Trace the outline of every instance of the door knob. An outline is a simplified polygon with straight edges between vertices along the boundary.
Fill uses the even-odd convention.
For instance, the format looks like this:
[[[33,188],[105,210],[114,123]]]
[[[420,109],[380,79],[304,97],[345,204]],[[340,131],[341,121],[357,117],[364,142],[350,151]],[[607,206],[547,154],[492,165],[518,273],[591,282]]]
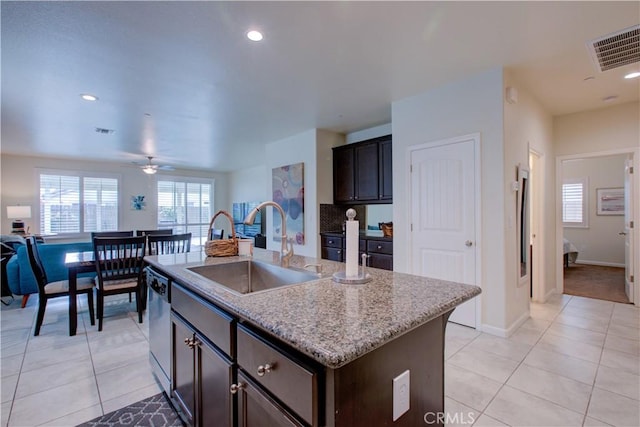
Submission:
[[[473,242],[469,240],[468,239],[465,243],[465,244],[467,247],[471,247],[473,244]]]
[[[622,236],[626,236],[628,234],[625,232],[619,232],[618,234]]]

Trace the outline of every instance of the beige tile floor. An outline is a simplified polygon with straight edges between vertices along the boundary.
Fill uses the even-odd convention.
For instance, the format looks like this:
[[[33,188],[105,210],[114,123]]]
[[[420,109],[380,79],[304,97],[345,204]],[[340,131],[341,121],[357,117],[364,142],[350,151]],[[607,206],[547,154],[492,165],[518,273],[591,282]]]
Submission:
[[[73,426],[158,393],[160,389],[153,378],[148,360],[148,327],[146,315],[142,324],[138,324],[135,303],[129,303],[127,295],[108,297],[102,333],[97,331],[97,326],[91,326],[86,308],[86,297],[79,297],[81,315],[78,320],[77,336],[68,336],[68,306],[65,297],[49,301],[40,335],[34,338],[33,329],[37,307],[37,296],[33,296],[25,309],[21,309],[17,300],[8,307],[2,306],[0,343],[1,391],[2,398],[1,411],[1,426]]]
[[[565,295],[553,297],[547,304],[531,304],[531,317],[508,340],[449,323],[446,339],[445,407],[450,425],[499,426],[640,426],[640,310],[632,306]],[[1,356],[2,426],[72,426],[160,392],[150,373],[148,358],[147,322],[138,325],[132,304],[126,299],[110,302],[102,333],[90,325],[84,304],[77,336],[69,338],[66,300],[60,299],[48,307],[40,337],[32,337],[36,301],[34,297],[23,311],[17,302],[1,310]]]

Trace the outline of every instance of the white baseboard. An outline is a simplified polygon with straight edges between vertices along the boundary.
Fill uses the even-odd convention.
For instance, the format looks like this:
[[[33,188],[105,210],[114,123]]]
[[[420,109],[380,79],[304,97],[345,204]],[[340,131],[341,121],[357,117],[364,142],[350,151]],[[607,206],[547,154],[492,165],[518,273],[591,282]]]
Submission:
[[[625,268],[625,264],[606,262],[595,261],[585,260],[578,260],[574,263],[576,264],[591,265],[599,266],[618,267]]]
[[[530,314],[527,310],[527,312],[522,314],[508,329],[500,328],[485,324],[482,324],[482,332],[485,332],[489,334],[505,338],[507,338],[513,334],[518,328],[530,318]]]

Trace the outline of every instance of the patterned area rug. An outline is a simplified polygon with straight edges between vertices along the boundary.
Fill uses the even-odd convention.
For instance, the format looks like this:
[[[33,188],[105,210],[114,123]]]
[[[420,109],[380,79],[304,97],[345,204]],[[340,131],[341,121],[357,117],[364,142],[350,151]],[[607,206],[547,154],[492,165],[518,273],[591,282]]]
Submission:
[[[184,426],[179,417],[163,393],[161,393],[151,397],[79,425],[78,427],[163,427]]]

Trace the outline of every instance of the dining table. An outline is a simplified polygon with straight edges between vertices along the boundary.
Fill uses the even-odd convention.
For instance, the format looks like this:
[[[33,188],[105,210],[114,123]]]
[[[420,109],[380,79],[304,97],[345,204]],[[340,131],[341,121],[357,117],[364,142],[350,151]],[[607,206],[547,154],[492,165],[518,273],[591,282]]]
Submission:
[[[93,251],[85,251],[83,252],[69,252],[65,254],[65,266],[68,270],[69,296],[69,335],[72,336],[76,335],[77,327],[77,301],[76,297],[77,285],[77,280],[78,274],[93,272],[96,272],[95,256]]]

